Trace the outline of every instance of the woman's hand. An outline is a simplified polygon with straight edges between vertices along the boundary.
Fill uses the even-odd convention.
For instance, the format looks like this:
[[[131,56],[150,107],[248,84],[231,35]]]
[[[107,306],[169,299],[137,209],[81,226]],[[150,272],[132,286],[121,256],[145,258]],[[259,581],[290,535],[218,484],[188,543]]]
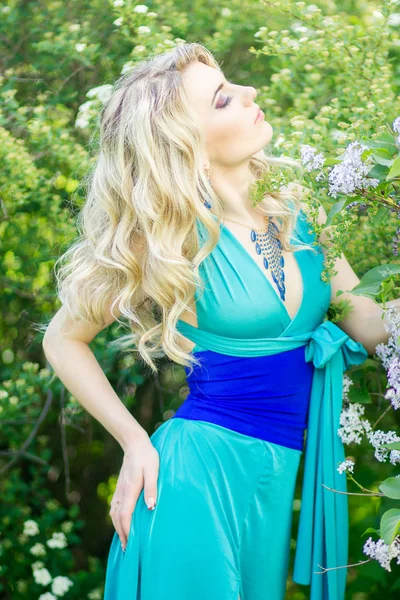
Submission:
[[[125,550],[131,523],[132,514],[134,510],[139,496],[143,488],[145,501],[149,509],[154,510],[157,497],[157,485],[159,466],[159,454],[146,433],[134,442],[124,453],[124,457],[116,488],[111,504],[110,515],[121,542],[122,549]]]

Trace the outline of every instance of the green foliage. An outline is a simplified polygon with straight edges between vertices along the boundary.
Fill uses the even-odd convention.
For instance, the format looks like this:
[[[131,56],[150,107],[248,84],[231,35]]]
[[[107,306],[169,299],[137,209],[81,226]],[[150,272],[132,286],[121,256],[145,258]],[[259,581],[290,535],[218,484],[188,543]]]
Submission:
[[[0,596],[14,600],[37,598],[52,586],[36,583],[31,565],[41,561],[52,577],[68,577],[73,583],[64,597],[94,600],[101,598],[107,552],[113,529],[107,512],[120,464],[120,449],[46,368],[37,323],[47,322],[58,308],[52,266],[76,235],[75,218],[86,193],[79,183],[94,159],[97,120],[102,94],[121,72],[151,53],[160,53],[183,41],[200,41],[214,52],[225,73],[235,83],[257,87],[257,101],[275,130],[270,152],[299,158],[299,144],[312,144],[338,161],[349,141],[367,140],[382,174],[391,177],[400,174],[384,129],[399,115],[399,26],[387,24],[390,13],[396,11],[396,3],[321,1],[318,5],[288,0],[273,2],[232,0],[228,5],[154,0],[141,12],[131,0],[119,3],[92,0],[15,2],[10,0],[0,8],[1,71],[0,88],[0,304],[2,318],[0,322],[0,417],[2,421],[0,464],[0,494]],[[184,372],[166,362],[159,379],[151,379],[139,360],[115,354],[106,344],[120,334],[116,326],[99,336],[93,345],[97,357],[117,393],[149,433],[173,412],[185,396]],[[368,216],[335,215],[335,237],[360,278],[383,263],[397,263],[388,244],[398,225],[394,217],[387,218],[377,210]],[[350,562],[362,561],[361,536],[370,528],[389,539],[398,526],[398,508],[379,504],[381,499],[350,497]],[[348,598],[375,600],[397,598],[399,590],[398,578],[372,561],[362,567],[349,568]],[[383,396],[384,372],[378,361],[371,357],[361,375],[354,374],[356,401],[364,403],[371,420],[389,406]],[[367,487],[375,489],[380,481],[385,501],[393,501],[392,466],[375,462],[371,448],[364,443],[349,449],[357,465],[358,475]],[[332,202],[321,183],[312,190],[316,208],[321,200],[329,212]],[[289,582],[287,598],[301,600],[308,596],[302,587]],[[399,423],[393,409],[382,417],[381,427],[393,430]],[[51,548],[47,543],[54,533],[65,533],[67,547]],[[24,534],[24,523],[31,520],[38,524],[38,534]],[[329,317],[338,320],[345,306],[330,310]],[[397,287],[385,287],[387,294],[396,297]],[[383,18],[374,12],[381,7]]]

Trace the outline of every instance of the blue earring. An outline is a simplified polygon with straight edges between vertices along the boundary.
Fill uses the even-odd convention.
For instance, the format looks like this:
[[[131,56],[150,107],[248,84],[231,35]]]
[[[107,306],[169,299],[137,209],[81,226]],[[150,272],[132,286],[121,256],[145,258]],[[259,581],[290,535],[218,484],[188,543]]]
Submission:
[[[204,204],[207,207],[205,208],[211,209],[212,207],[210,203],[206,200],[205,199]],[[208,176],[208,181],[211,186],[211,181],[209,177]]]

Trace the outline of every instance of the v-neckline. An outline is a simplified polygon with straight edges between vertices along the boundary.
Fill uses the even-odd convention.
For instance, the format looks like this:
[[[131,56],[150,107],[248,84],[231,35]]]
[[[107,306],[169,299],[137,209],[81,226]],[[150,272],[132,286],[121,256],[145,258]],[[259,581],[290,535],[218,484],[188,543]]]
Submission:
[[[285,314],[289,321],[288,327],[297,319],[303,307],[305,296],[305,283],[303,273],[301,266],[301,262],[295,255],[295,251],[292,253],[298,266],[302,282],[302,295],[299,307],[293,319],[287,310],[286,306],[278,294],[277,290],[275,290],[270,280],[262,271],[261,267],[255,260],[233,232],[221,221],[221,232],[227,231],[230,238],[248,259],[257,268],[261,275],[266,281],[269,288],[274,294]],[[292,243],[293,238],[292,236],[291,241]]]

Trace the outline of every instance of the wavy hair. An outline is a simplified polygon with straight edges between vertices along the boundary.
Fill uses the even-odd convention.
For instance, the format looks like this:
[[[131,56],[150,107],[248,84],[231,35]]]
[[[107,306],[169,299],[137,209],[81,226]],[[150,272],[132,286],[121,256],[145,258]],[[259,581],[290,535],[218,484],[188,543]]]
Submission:
[[[201,124],[186,97],[181,74],[189,64],[198,61],[222,71],[211,53],[201,43],[185,43],[168,52],[146,59],[122,75],[114,84],[111,96],[102,108],[99,116],[98,155],[84,181],[88,184],[85,201],[77,217],[78,236],[55,264],[57,292],[62,303],[73,317],[105,325],[104,316],[107,309],[120,324],[122,318],[127,318],[130,333],[111,342],[138,352],[154,373],[158,371],[154,359],[166,355],[173,361],[191,368],[193,364],[199,364],[194,353],[186,352],[179,345],[180,334],[175,327],[184,309],[192,312],[190,307],[196,287],[203,284],[198,267],[218,243],[223,207],[204,171],[201,151],[205,142]],[[290,242],[300,205],[301,189],[289,186],[286,190],[271,191],[264,195],[258,205],[261,213],[280,218],[282,246],[286,250],[293,249]],[[271,165],[295,167],[302,170],[301,164],[289,158],[269,156],[262,149],[251,157],[249,163],[251,181],[270,175]],[[202,222],[208,234],[208,241],[201,246],[195,220]],[[204,204],[205,198],[211,202],[217,221]]]

